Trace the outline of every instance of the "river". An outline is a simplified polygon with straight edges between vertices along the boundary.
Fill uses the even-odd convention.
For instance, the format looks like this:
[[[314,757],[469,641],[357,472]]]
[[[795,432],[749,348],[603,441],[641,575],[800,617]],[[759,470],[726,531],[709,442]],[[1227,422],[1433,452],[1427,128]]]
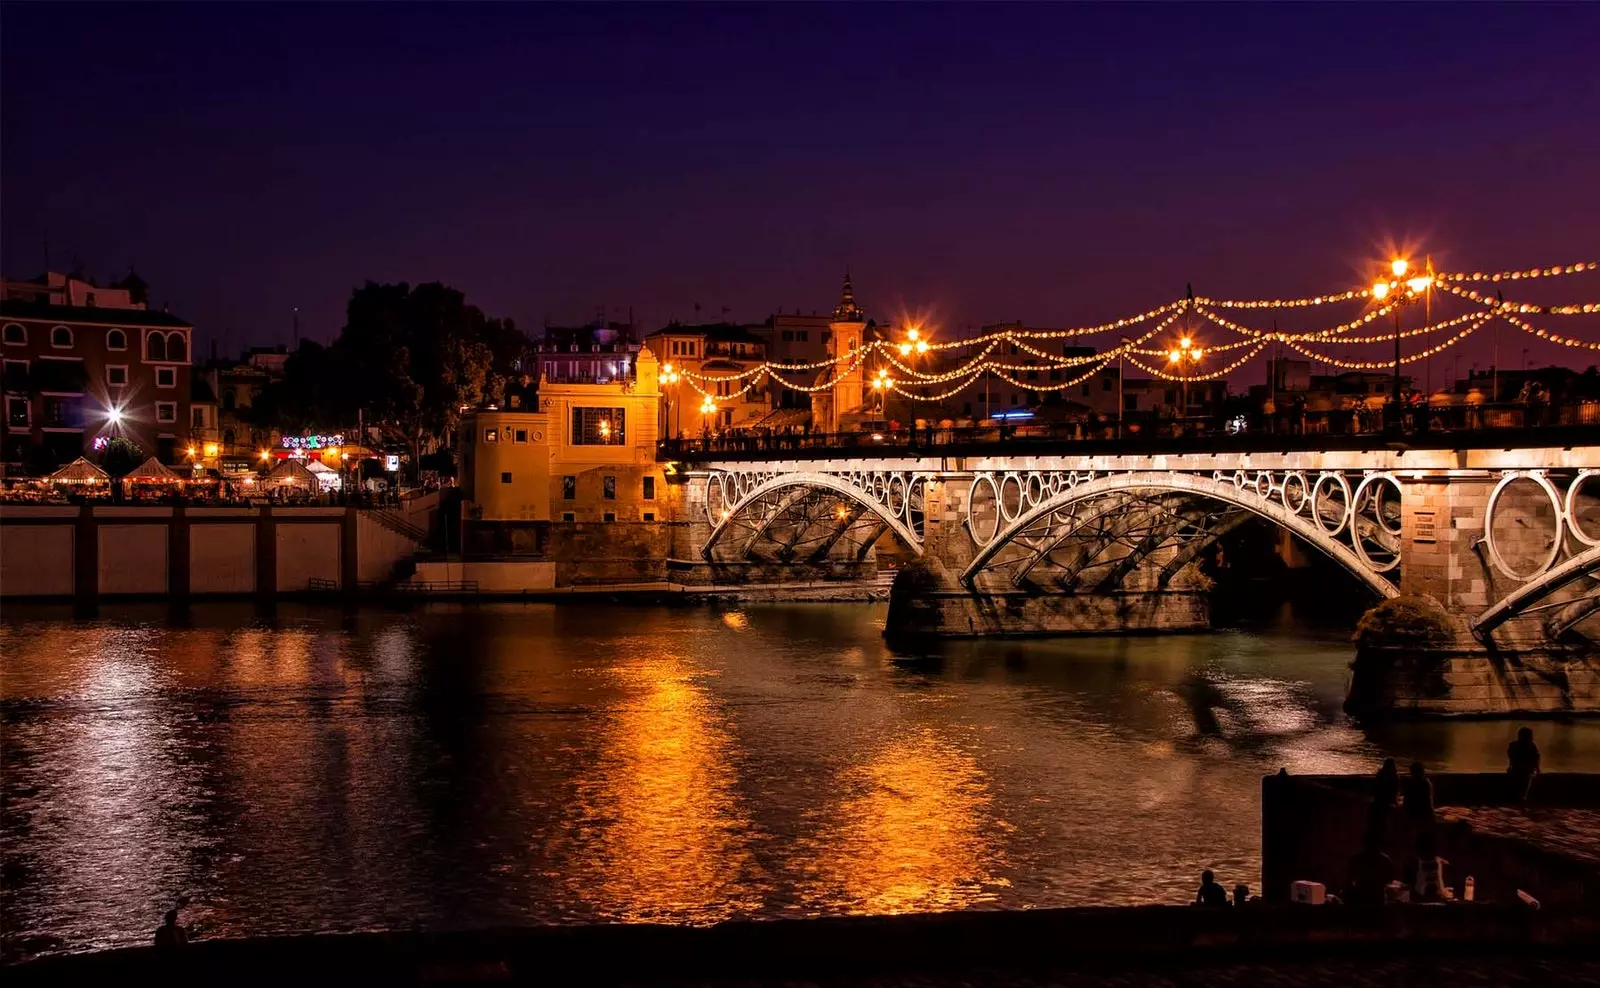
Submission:
[[[1315,632],[1290,622],[1210,635],[958,642],[935,656],[897,656],[881,641],[883,607],[863,604],[758,605],[727,609],[595,605],[445,606],[351,613],[286,604],[264,619],[248,605],[199,605],[176,621],[161,607],[105,607],[94,621],[43,608],[8,607],[0,629],[3,878],[0,913],[6,956],[142,943],[174,900],[202,936],[616,921],[707,923],[729,918],[1184,901],[1208,866],[1226,883],[1259,881],[1259,778],[1284,766],[1292,773],[1370,771],[1385,754],[1450,770],[1499,770],[1513,725],[1492,721],[1416,724],[1364,732],[1340,714],[1350,652],[1347,628]],[[1600,723],[1538,725],[1547,770],[1600,770]]]

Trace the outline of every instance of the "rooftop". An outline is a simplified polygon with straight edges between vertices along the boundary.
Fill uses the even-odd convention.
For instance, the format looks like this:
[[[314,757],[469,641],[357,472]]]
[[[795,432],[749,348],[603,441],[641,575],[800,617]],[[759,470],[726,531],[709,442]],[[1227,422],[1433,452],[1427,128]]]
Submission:
[[[0,316],[6,319],[75,324],[88,324],[112,326],[136,326],[192,328],[192,323],[166,312],[136,309],[66,306],[6,299],[0,302]]]

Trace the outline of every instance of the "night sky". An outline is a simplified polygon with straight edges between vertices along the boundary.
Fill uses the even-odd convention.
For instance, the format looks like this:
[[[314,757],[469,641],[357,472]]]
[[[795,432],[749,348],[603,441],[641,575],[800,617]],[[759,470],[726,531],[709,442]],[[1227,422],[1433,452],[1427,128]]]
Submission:
[[[7,4],[0,14],[0,212],[5,273],[37,275],[48,230],[52,266],[114,279],[135,264],[153,292],[224,350],[289,339],[295,305],[304,335],[327,340],[338,330],[349,291],[364,280],[448,281],[487,311],[528,328],[633,312],[650,329],[671,318],[759,320],[774,310],[827,310],[847,263],[872,314],[926,313],[946,336],[974,323],[1019,319],[1044,327],[1100,321],[1195,291],[1221,297],[1312,294],[1366,283],[1391,242],[1431,253],[1440,269],[1503,269],[1600,258],[1600,5],[910,6],[172,5]],[[1600,301],[1600,276],[1586,275],[1535,301]],[[1532,360],[1592,364],[1545,346]]]

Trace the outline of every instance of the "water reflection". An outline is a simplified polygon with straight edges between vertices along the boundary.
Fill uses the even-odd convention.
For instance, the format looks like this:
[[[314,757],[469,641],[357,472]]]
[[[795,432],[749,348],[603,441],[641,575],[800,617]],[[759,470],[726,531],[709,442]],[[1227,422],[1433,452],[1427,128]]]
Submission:
[[[975,758],[936,730],[925,727],[906,736],[892,738],[873,751],[868,758],[831,781],[832,796],[812,812],[822,827],[811,847],[813,880],[802,895],[807,904],[828,912],[897,913],[964,908],[995,900],[995,887],[1005,883],[994,876],[1003,859],[1000,844],[1010,826],[992,815],[987,779]]]
[[[598,755],[577,787],[576,824],[578,834],[567,887],[606,918],[634,921],[670,920],[708,923],[760,910],[761,884],[755,875],[750,843],[759,838],[739,801],[730,755],[731,739],[713,700],[696,680],[704,675],[676,656],[656,655],[628,662],[611,673],[625,697],[597,728]]]
[[[1339,713],[1350,660],[1346,632],[960,642],[909,659],[891,654],[880,638],[882,607],[781,604],[732,610],[510,605],[346,614],[284,605],[266,614],[229,605],[198,607],[174,624],[165,608],[106,608],[93,620],[8,605],[0,628],[0,946],[12,957],[42,950],[145,942],[164,907],[181,898],[209,936],[328,930],[650,920],[703,923],[731,917],[1182,900],[1206,866],[1228,881],[1257,882],[1260,776],[1273,772],[1368,771],[1386,755],[1451,770],[1498,770],[1513,725],[1494,722],[1415,724],[1363,732]],[[1600,769],[1600,722],[1537,725],[1547,770]]]

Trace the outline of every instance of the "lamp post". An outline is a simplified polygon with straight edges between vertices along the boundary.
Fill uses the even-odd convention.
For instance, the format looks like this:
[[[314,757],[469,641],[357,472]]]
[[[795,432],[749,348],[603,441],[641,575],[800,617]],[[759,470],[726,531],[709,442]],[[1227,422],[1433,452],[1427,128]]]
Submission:
[[[1184,336],[1178,341],[1178,346],[1168,352],[1169,363],[1177,369],[1182,381],[1182,403],[1180,413],[1180,420],[1186,422],[1189,410],[1188,383],[1195,367],[1203,357],[1203,349],[1195,346],[1192,337]]]
[[[897,345],[897,350],[902,357],[909,358],[926,354],[930,349],[927,341],[918,327],[912,326],[907,329],[905,339]],[[915,424],[915,410],[907,410],[912,420],[909,424],[914,436]],[[887,379],[886,372],[880,369],[878,377]],[[886,405],[888,391],[884,390],[883,397]]]
[[[664,422],[669,432],[669,438],[675,438],[677,430],[673,430],[671,415],[673,402],[670,393],[663,391],[663,399],[665,406]],[[675,387],[680,379],[680,375],[674,368],[672,364],[668,363],[663,366],[661,377],[662,384],[668,387]],[[679,415],[681,421],[681,407]]]
[[[1386,415],[1384,429],[1389,432],[1400,432],[1403,422],[1403,413],[1401,409],[1401,313],[1404,306],[1426,296],[1431,290],[1433,279],[1428,273],[1403,281],[1409,270],[1409,262],[1403,258],[1394,258],[1388,267],[1393,278],[1386,280],[1381,278],[1372,285],[1372,297],[1379,302],[1393,297],[1389,304],[1394,308],[1394,341],[1390,403],[1394,411],[1392,423]]]

